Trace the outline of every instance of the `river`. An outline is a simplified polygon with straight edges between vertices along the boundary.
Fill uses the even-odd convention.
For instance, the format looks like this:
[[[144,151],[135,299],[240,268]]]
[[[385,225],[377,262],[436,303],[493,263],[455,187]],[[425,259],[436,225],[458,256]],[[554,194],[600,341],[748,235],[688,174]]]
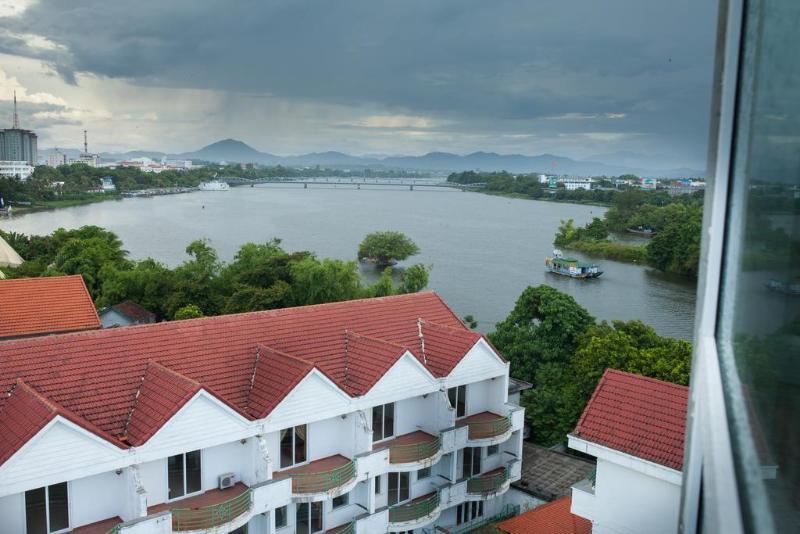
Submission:
[[[421,253],[409,261],[433,265],[429,287],[438,292],[460,316],[471,314],[479,320],[480,331],[489,331],[508,314],[525,286],[545,283],[571,295],[598,319],[639,319],[653,326],[660,334],[691,339],[695,304],[695,283],[645,267],[605,260],[598,261],[605,273],[599,280],[580,281],[545,273],[543,262],[553,249],[551,241],[561,219],[573,218],[581,226],[606,210],[601,207],[506,198],[470,192],[392,188],[312,185],[307,189],[289,184],[234,188],[226,192],[202,192],[147,198],[128,199],[18,215],[0,222],[1,229],[29,234],[47,234],[59,227],[72,228],[93,223],[118,233],[132,258],[153,257],[173,267],[185,259],[184,247],[195,238],[207,237],[225,261],[231,259],[240,245],[248,241],[262,242],[278,236],[287,251],[310,250],[320,256],[354,260],[360,239],[373,230],[394,229],[406,233],[421,247]],[[373,268],[367,265],[361,269],[368,278],[374,277]]]

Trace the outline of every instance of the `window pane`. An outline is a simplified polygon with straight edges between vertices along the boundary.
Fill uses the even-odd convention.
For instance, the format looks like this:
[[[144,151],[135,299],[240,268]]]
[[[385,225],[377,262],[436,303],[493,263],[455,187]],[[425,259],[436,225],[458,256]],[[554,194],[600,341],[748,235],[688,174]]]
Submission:
[[[310,534],[309,511],[309,503],[300,503],[295,505],[296,507],[296,523],[295,528],[297,534]]]
[[[718,346],[727,399],[742,506],[749,531],[769,530],[772,521],[775,532],[797,531],[800,520],[800,463],[798,455],[800,428],[796,423],[800,407],[800,245],[800,67],[797,40],[800,2],[788,0],[765,0],[746,12],[744,54],[740,77],[741,100],[737,125],[727,227],[719,321],[717,325]]]
[[[168,458],[168,499],[174,499],[184,495],[183,464],[183,454],[174,456]]]
[[[334,498],[332,502],[332,508],[334,509],[344,505],[348,504],[349,500],[349,495],[350,494],[346,493],[344,494]]]
[[[377,477],[374,477],[375,488],[374,490],[375,494],[380,494],[381,492],[381,477],[379,476],[375,476]]]
[[[311,505],[311,518],[310,520],[311,532],[318,532],[322,530],[322,502],[312,502]]]
[[[276,528],[281,528],[287,526],[287,506],[283,506],[275,509],[275,524]]]
[[[373,441],[377,441],[383,439],[383,406],[375,406],[372,411],[372,421],[373,437]]]
[[[398,473],[394,472],[390,472],[388,475],[388,504],[391,505],[395,504],[399,502],[398,493]]]
[[[463,449],[462,458],[462,478],[470,477],[472,473],[472,457],[471,448],[467,447]]]
[[[394,435],[394,403],[384,405],[384,438],[386,438]]]
[[[280,450],[280,462],[281,468],[284,468],[293,465],[293,429],[289,428],[281,431]]]
[[[457,389],[458,388],[454,387],[448,389],[448,399],[450,404],[452,408],[456,409],[457,397]]]
[[[482,470],[481,461],[481,448],[477,447],[472,449],[473,453],[473,469],[472,474],[475,475],[480,474]]]
[[[199,450],[186,453],[186,493],[194,493],[200,491],[202,487],[201,476],[201,452]]]
[[[45,497],[45,488],[38,488],[38,489],[26,491],[25,496],[26,518],[27,534],[47,534],[47,527]]]
[[[306,425],[301,425],[296,427],[295,428],[295,444],[294,449],[295,453],[294,458],[294,463],[306,462]]]
[[[50,517],[50,530],[53,531],[63,530],[69,527],[68,496],[67,482],[56,484],[48,487],[48,497]]]
[[[499,451],[499,446],[497,445],[487,446],[487,456],[490,456],[498,453]]]
[[[431,474],[431,469],[429,466],[428,468],[424,468],[417,471],[417,480],[422,480],[426,478],[429,478]]]
[[[409,499],[409,487],[410,475],[408,472],[399,473],[399,498],[400,502],[402,502]]]
[[[462,417],[466,415],[466,385],[458,386],[458,395],[456,411],[457,413],[457,417]]]

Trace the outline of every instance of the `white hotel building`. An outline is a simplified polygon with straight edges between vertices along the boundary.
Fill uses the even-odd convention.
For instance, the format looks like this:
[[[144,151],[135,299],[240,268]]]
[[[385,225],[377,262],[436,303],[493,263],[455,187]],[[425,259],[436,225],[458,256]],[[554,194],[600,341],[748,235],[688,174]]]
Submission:
[[[0,533],[31,534],[64,532],[132,534],[201,533],[433,533],[436,526],[456,532],[475,520],[499,513],[507,503],[509,484],[520,476],[524,410],[508,402],[509,366],[480,334],[470,331],[435,293],[417,294],[4,341],[0,345]]]

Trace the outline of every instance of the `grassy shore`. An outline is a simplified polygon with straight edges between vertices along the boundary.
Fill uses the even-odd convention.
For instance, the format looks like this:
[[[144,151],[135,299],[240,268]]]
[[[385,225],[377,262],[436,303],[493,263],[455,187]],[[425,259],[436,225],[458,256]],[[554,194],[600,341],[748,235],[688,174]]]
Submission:
[[[98,193],[74,198],[51,200],[37,201],[29,205],[20,206],[15,204],[12,209],[16,212],[25,212],[45,210],[78,206],[112,200],[118,200],[123,197],[118,193]]]
[[[572,242],[562,248],[579,251],[588,255],[618,261],[641,264],[647,264],[647,260],[646,245],[636,245],[609,241],[582,240]]]
[[[529,200],[559,203],[563,203],[595,206],[606,207],[610,207],[612,203],[596,201],[581,201],[566,199],[559,199],[552,197],[544,197],[536,198],[520,193],[515,193],[481,190],[472,191],[492,196]]]

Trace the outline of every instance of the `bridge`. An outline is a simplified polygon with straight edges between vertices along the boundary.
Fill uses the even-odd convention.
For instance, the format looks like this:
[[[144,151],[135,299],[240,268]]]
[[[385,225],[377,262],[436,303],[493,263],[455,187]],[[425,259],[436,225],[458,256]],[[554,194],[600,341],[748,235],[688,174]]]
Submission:
[[[250,179],[238,177],[219,177],[218,180],[223,181],[232,186],[237,186],[269,184],[291,184],[302,185],[305,190],[311,185],[330,186],[351,186],[358,190],[363,186],[406,187],[412,191],[417,187],[464,191],[480,189],[485,183],[465,184],[459,184],[442,180],[401,178],[397,179],[383,178],[341,177],[309,178],[279,177]]]

